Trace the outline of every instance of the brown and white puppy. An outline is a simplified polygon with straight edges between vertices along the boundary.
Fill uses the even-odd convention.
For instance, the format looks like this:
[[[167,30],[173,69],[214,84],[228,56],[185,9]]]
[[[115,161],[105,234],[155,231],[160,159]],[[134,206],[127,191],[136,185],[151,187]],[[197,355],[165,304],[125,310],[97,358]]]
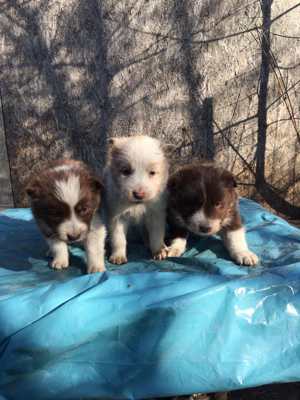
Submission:
[[[72,160],[59,160],[50,163],[43,169],[33,174],[26,189],[31,201],[32,212],[41,231],[46,239],[53,257],[51,266],[56,269],[68,268],[69,264],[68,244],[79,242],[84,242],[87,258],[87,273],[105,271],[104,256],[104,247],[106,232],[99,210],[102,200],[103,187],[101,182],[92,174],[83,162]]]
[[[127,262],[126,242],[127,229],[131,223],[142,223],[145,227],[153,257],[160,260],[167,256],[166,248],[164,242],[166,218],[166,188],[168,177],[168,163],[161,144],[157,139],[142,135],[128,137],[110,138],[107,164],[104,172],[108,229],[112,252],[109,261],[115,264],[122,264]]]
[[[254,266],[258,263],[258,257],[252,252],[248,248],[245,235],[245,230],[242,224],[238,206],[238,196],[236,190],[236,183],[232,174],[224,169],[218,168],[211,163],[195,163],[183,167],[174,173],[170,178],[168,184],[169,197],[168,202],[168,222],[170,226],[171,244],[168,252],[168,256],[179,256],[185,251],[188,232],[204,237],[220,233],[223,240],[224,244],[233,260],[239,264]]]

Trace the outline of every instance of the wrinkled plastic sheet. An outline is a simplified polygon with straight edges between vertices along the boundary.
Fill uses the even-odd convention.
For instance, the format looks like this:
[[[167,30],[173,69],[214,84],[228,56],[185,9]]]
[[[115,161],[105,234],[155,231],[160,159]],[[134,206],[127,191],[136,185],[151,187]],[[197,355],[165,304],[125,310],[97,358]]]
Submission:
[[[241,199],[241,209],[247,228],[247,236],[251,249],[261,257],[261,264],[255,269],[235,265],[228,256],[220,240],[216,237],[206,239],[192,238],[187,252],[181,258],[173,258],[163,262],[153,261],[142,243],[130,243],[128,264],[118,267],[107,264],[108,272],[91,275],[85,274],[84,252],[79,248],[72,248],[71,267],[65,271],[50,270],[47,247],[27,209],[8,210],[0,214],[0,395],[6,399],[133,399],[237,389],[275,382],[300,381],[300,231],[253,202]]]

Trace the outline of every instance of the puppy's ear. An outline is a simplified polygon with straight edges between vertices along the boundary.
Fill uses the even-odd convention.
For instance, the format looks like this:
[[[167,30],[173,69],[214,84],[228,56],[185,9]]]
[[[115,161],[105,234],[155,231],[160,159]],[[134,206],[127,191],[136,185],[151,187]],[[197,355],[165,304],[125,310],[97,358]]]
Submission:
[[[225,183],[225,187],[230,188],[235,188],[237,187],[237,183],[235,177],[230,172],[225,170],[222,174],[221,177],[224,183]]]
[[[116,138],[108,138],[107,143],[108,147],[110,148],[114,146],[116,142]]]
[[[129,137],[123,136],[121,137],[116,137],[108,138],[107,143],[108,144],[108,148],[111,149],[115,147],[118,147],[119,145],[124,143],[128,138]]]
[[[108,138],[107,143],[107,162],[110,162],[112,158],[112,155],[115,150],[116,138]]]
[[[40,199],[42,189],[40,181],[39,182],[38,178],[32,178],[27,185],[25,189],[25,190],[27,194],[32,200],[37,200],[39,197]]]
[[[162,143],[161,146],[162,149],[164,153],[167,157],[171,157],[175,152],[177,148],[177,146],[173,144],[166,144]]]
[[[119,158],[122,153],[122,146],[127,139],[127,137],[125,137],[121,136],[123,137],[110,138],[107,142],[107,164],[110,164],[115,162],[115,160]]]
[[[111,160],[120,154],[122,146],[127,138],[125,137],[116,137],[112,138],[109,138],[107,142],[107,160],[109,161]]]
[[[109,138],[107,141],[107,151],[108,159],[111,159],[113,154],[118,150],[118,146],[117,143],[119,143],[119,139],[117,138]]]

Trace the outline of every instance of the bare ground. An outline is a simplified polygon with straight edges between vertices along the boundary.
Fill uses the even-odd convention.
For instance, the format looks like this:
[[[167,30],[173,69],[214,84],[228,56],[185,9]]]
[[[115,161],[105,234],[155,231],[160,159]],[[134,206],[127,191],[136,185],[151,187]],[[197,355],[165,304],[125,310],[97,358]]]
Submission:
[[[295,383],[277,384],[267,385],[255,388],[248,389],[225,393],[205,394],[197,394],[185,396],[181,396],[169,398],[164,398],[164,400],[300,400],[300,381]]]

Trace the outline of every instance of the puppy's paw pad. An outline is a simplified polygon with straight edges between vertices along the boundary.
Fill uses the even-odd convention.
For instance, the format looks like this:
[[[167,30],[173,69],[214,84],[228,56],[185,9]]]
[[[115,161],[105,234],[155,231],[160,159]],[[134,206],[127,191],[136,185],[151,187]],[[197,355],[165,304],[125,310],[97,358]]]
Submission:
[[[51,263],[51,268],[59,270],[67,268],[69,265],[69,260],[66,258],[55,258]]]
[[[163,247],[157,252],[153,254],[153,258],[156,260],[163,260],[167,258],[168,256],[168,248],[164,246],[165,247]]]
[[[234,257],[237,263],[241,265],[254,266],[259,262],[259,259],[256,254],[250,251],[244,251],[236,253],[235,257]]]
[[[115,254],[117,255],[112,254],[109,259],[109,261],[110,263],[119,265],[127,263],[127,259],[126,256],[122,255]]]
[[[90,264],[92,265],[88,265],[87,269],[87,273],[90,274],[100,272],[104,272],[105,270],[105,266],[104,264],[100,264],[96,265],[97,264]]]

